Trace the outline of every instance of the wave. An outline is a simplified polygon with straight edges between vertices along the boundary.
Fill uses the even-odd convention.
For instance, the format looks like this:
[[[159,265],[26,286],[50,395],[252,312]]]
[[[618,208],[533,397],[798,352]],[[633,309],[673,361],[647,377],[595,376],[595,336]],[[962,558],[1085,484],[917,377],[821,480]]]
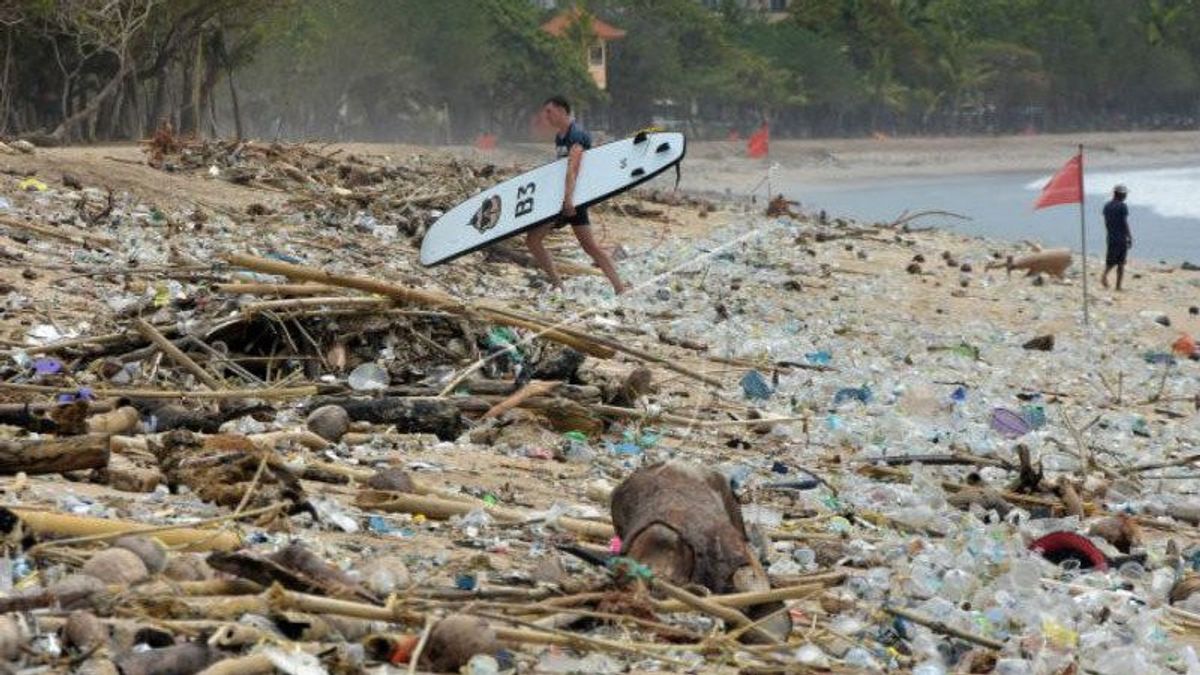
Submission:
[[[1183,218],[1200,220],[1200,201],[1195,194],[1200,186],[1200,167],[1128,170],[1124,171],[1101,171],[1084,174],[1084,194],[1107,197],[1115,184],[1124,184],[1131,190],[1127,202],[1132,206],[1141,206],[1164,218]],[[1049,179],[1049,175],[1026,184],[1027,190],[1040,191]]]

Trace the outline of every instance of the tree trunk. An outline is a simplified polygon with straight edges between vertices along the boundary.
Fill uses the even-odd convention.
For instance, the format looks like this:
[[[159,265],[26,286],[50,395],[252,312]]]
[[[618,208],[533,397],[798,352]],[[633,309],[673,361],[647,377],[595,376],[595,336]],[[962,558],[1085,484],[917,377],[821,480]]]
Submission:
[[[28,474],[58,473],[77,470],[101,468],[107,465],[109,458],[109,434],[91,434],[83,436],[27,441],[16,440],[0,442],[0,475],[12,475],[22,471]]]
[[[10,85],[12,69],[12,50],[14,38],[12,29],[8,28],[5,32],[5,53],[2,77],[0,75],[0,134],[8,133],[13,99]]]
[[[203,59],[203,41],[199,30],[194,39],[194,47],[187,56],[182,70],[179,133],[183,135],[198,133],[202,111],[200,107],[200,71]]]
[[[50,135],[54,140],[63,140],[75,127],[85,122],[92,122],[102,106],[112,95],[118,91],[121,83],[128,74],[131,63],[123,52],[118,58],[118,68],[116,73],[83,108],[65,118]]]
[[[236,139],[240,141],[244,136],[243,120],[242,119],[239,100],[233,77],[234,71],[233,67],[226,61],[226,67],[234,119],[235,131]]]

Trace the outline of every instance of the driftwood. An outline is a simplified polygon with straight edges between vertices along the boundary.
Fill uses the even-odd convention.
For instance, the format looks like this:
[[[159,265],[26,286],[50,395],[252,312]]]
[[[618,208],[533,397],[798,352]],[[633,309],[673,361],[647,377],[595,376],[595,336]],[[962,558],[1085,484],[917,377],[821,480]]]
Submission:
[[[372,278],[334,274],[323,270],[252,256],[233,254],[225,257],[229,264],[260,272],[279,275],[294,279],[353,289],[381,295],[412,304],[464,315],[475,313],[490,321],[516,327],[535,330],[545,339],[561,343],[598,358],[610,358],[613,354],[613,349],[599,345],[592,341],[571,336],[551,327],[553,322],[537,319],[514,318],[497,312],[490,308],[470,307],[457,299],[446,295],[392,284]]]
[[[109,462],[109,434],[90,434],[83,436],[29,440],[0,441],[0,475],[10,475],[22,472],[29,474],[59,473],[78,470],[104,468]]]
[[[185,643],[178,645],[139,652],[132,652],[119,656],[115,661],[122,675],[191,675],[222,659],[224,655],[221,651],[204,643]]]
[[[217,411],[196,410],[174,403],[151,400],[135,400],[134,405],[149,419],[153,420],[153,428],[157,431],[168,431],[180,429],[205,433],[216,433],[225,422],[259,412],[272,412],[274,408],[268,405],[255,405],[237,406]]]
[[[248,579],[264,586],[279,583],[289,589],[351,599],[360,599],[378,603],[379,599],[342,571],[317,557],[299,543],[293,543],[271,555],[263,556],[248,552],[223,553],[215,552],[208,556],[207,562],[215,569]]]
[[[443,440],[452,440],[460,434],[463,428],[462,415],[453,400],[430,397],[389,397],[367,400],[363,399],[323,397],[314,400],[306,409],[306,413],[325,405],[336,405],[344,409],[352,420],[395,426],[401,433],[433,433]]]

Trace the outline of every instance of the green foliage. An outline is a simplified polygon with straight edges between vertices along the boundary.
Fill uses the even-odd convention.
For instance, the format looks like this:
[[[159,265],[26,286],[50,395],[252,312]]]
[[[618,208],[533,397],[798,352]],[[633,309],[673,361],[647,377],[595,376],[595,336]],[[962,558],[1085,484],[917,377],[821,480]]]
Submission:
[[[747,130],[767,119],[781,134],[959,133],[1092,127],[1195,126],[1200,115],[1200,0],[793,0],[783,20],[771,21],[741,0],[561,0],[552,12],[528,0],[154,0],[152,14],[129,45],[140,93],[110,97],[176,107],[175,118],[205,105],[219,78],[236,71],[242,109],[254,134],[421,141],[468,140],[484,130],[522,138],[541,99],[559,92],[574,100],[590,124],[621,133],[663,118],[689,125],[692,132]],[[142,7],[138,0],[11,0],[0,3],[0,33],[10,49],[8,90],[0,97],[0,130],[51,128],[116,75],[116,51],[101,44],[107,33],[70,12],[71,6],[102,14],[117,6]],[[587,72],[587,54],[595,40],[593,16],[628,31],[626,37],[608,45],[608,91],[598,91]],[[588,10],[558,38],[539,28],[555,11]],[[196,66],[200,104],[191,103],[188,83]],[[154,106],[137,114],[152,118],[161,111]]]

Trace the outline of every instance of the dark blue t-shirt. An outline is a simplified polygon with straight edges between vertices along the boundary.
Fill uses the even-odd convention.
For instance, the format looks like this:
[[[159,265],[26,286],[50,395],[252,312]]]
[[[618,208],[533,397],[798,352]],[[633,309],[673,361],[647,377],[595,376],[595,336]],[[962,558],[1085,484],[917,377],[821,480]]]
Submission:
[[[1128,207],[1123,201],[1111,200],[1105,204],[1103,211],[1108,240],[1118,246],[1124,246],[1131,235],[1128,223]]]
[[[559,158],[566,157],[573,146],[580,145],[585,150],[591,149],[592,145],[592,139],[589,133],[582,128],[573,120],[565,134],[555,136],[556,153]]]

